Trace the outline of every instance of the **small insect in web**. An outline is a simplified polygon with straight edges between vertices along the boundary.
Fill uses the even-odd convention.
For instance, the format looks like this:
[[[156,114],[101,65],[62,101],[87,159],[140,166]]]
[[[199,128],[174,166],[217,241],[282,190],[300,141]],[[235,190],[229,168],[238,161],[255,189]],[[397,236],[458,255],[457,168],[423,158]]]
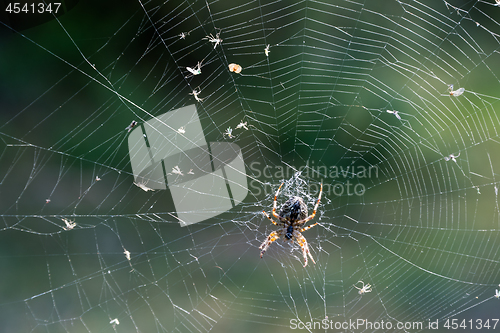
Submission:
[[[372,289],[370,284],[366,284],[362,281],[358,281],[357,283],[361,283],[362,285],[362,287],[360,288],[355,285],[353,285],[357,290],[358,288],[358,292],[361,296],[362,295],[366,293],[372,292]]]
[[[226,136],[230,139],[232,139],[236,137],[233,135],[232,134],[233,129],[230,128],[232,127],[228,127],[224,133],[223,135],[224,139]]]
[[[171,173],[168,174],[176,174],[181,176],[185,176],[184,175],[179,167],[180,166],[174,166],[172,169]]]
[[[180,134],[184,134],[186,133],[185,128],[186,127],[182,126],[176,131]]]
[[[180,38],[181,39],[185,39],[189,34],[189,32],[185,33],[186,32],[182,32],[178,35]]]
[[[154,191],[155,190],[147,186],[147,181],[146,183],[142,182],[134,182],[134,186],[135,185],[141,189],[146,192],[150,191]]]
[[[201,90],[197,88],[192,91],[192,93],[189,93],[189,94],[194,96],[195,100],[199,102],[203,101],[203,98],[198,97],[198,96],[201,92]]]
[[[457,158],[460,156],[460,152],[458,155],[451,154],[448,156],[444,157],[445,162],[446,161],[450,161],[451,160],[455,162],[457,162],[456,159]]]
[[[192,68],[193,67],[186,67],[186,71],[187,69],[189,72],[195,76],[201,74],[201,65],[202,61],[198,62],[196,66]]]
[[[128,131],[126,132],[130,132],[137,124],[137,120],[136,122],[135,120],[131,122],[129,126],[124,129]]]
[[[500,299],[500,293],[498,289],[497,290],[496,288],[494,297],[498,299]]]
[[[269,56],[270,50],[270,46],[268,43],[264,50],[264,52],[267,58]]]
[[[126,250],[122,253],[124,253],[127,260],[130,261],[131,259],[131,255],[130,251]]]
[[[68,231],[73,229],[76,225],[75,221],[72,221],[65,218],[60,219],[65,223],[65,226],[62,228],[67,231]]]
[[[245,128],[243,129],[248,130],[247,123],[248,122],[245,122],[241,121],[236,127],[236,129]]]
[[[460,88],[456,90],[453,90],[454,86],[455,85],[451,84],[447,86],[450,94],[450,96],[457,96],[455,97],[462,95],[465,91],[465,89],[464,88]]]
[[[387,113],[390,113],[394,115],[395,117],[396,115],[396,118],[400,120],[402,119],[400,115],[399,116],[399,111],[391,110],[386,110]]]
[[[272,243],[279,238],[283,238],[284,241],[290,240],[291,242],[296,241],[302,249],[303,257],[305,263],[303,267],[306,267],[308,262],[308,255],[314,264],[316,264],[309,250],[307,241],[301,233],[317,225],[317,222],[304,228],[303,225],[314,218],[321,199],[322,191],[322,183],[321,186],[318,198],[313,210],[312,214],[308,216],[308,211],[307,206],[301,197],[294,196],[288,199],[282,206],[278,215],[276,212],[277,204],[277,197],[281,188],[284,184],[282,183],[275,194],[273,204],[272,215],[280,222],[276,222],[263,210],[263,214],[274,224],[281,227],[281,228],[270,233],[265,241],[260,245],[261,252],[260,257],[262,258],[264,254]]]
[[[239,65],[234,63],[232,63],[228,65],[229,70],[232,72],[237,73],[241,73],[242,69],[243,68]]]
[[[496,3],[495,6],[500,6],[500,0],[495,0]]]
[[[114,325],[113,326],[113,328],[117,325],[121,324],[120,323],[118,319],[116,317],[114,320],[113,318],[110,322],[110,324]]]
[[[215,37],[211,34],[207,36],[204,38],[202,39],[208,39],[209,42],[214,43],[214,49],[220,44],[221,44],[223,40],[220,37],[220,31],[217,33],[216,33]]]

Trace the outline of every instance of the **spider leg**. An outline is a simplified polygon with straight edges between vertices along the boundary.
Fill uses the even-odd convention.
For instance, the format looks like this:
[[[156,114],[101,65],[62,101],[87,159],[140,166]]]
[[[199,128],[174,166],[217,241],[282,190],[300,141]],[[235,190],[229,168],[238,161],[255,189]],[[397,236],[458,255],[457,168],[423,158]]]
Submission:
[[[313,227],[319,224],[317,222],[313,224],[303,228],[298,231],[301,232],[301,233],[307,230],[308,230]]]
[[[278,189],[274,197],[273,208],[272,213],[274,217],[281,220],[281,219],[277,213],[276,215],[277,203],[277,197],[281,188],[282,187],[284,183],[282,183]]]
[[[321,199],[322,191],[322,185],[321,183],[320,191],[317,202],[316,203],[314,207],[314,209],[311,215],[306,218],[302,220],[297,221],[296,224],[303,224],[309,221],[314,218],[318,207]],[[313,224],[311,227],[314,226]],[[308,229],[303,229],[306,230]]]
[[[264,254],[273,242],[281,237],[283,232],[283,229],[279,229],[281,230],[271,232],[268,236],[266,240],[263,242],[259,248],[261,251],[260,258],[262,258]]]
[[[263,211],[264,215],[274,224],[278,226],[280,225],[272,219],[265,211]]]
[[[301,246],[303,254],[304,261],[305,263],[303,267],[306,267],[308,263],[308,256],[315,265],[315,262],[309,250],[307,241],[303,235],[299,232],[298,231],[294,231],[294,236],[296,239],[298,244]]]

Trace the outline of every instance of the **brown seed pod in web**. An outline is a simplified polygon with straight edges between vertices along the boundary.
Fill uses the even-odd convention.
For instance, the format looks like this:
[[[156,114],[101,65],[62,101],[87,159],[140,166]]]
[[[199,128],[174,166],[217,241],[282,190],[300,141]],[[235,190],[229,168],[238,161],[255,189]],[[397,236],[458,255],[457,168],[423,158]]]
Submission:
[[[239,65],[234,63],[230,63],[228,67],[231,72],[240,73],[242,71],[242,67]]]

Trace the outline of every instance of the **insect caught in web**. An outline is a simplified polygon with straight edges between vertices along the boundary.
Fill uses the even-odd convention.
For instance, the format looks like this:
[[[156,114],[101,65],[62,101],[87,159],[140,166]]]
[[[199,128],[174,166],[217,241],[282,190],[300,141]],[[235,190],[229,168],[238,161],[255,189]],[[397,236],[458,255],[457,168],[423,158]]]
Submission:
[[[451,160],[455,162],[457,162],[456,157],[457,159],[460,155],[460,153],[457,155],[451,154],[448,156],[444,157],[445,162],[446,161],[450,161]]]
[[[228,127],[224,133],[223,132],[223,137],[227,137],[226,136],[230,139],[236,138],[235,137],[232,133],[233,129],[230,128],[232,127]]]
[[[228,67],[231,72],[240,73],[241,73],[242,69],[243,68],[239,65],[234,63],[232,63],[228,65]]]
[[[171,173],[168,174],[178,174],[176,175],[184,176],[184,175],[181,170],[179,166],[177,165],[178,166],[174,166],[172,169]]]
[[[264,215],[274,224],[281,227],[281,228],[270,233],[265,241],[260,245],[261,252],[260,257],[262,257],[272,243],[281,237],[285,241],[289,240],[293,243],[295,239],[302,249],[303,257],[305,262],[304,267],[306,267],[308,262],[308,255],[314,264],[316,264],[309,250],[307,241],[301,233],[317,225],[317,222],[304,228],[303,225],[314,218],[321,199],[322,191],[322,183],[321,186],[318,198],[313,210],[312,214],[308,216],[308,208],[304,201],[301,197],[294,196],[289,198],[282,206],[278,215],[276,212],[277,204],[277,197],[283,184],[282,182],[275,195],[273,204],[272,215],[280,222],[276,222],[263,210]]]
[[[204,38],[202,39],[208,39],[209,42],[214,43],[214,49],[220,44],[221,44],[223,40],[220,37],[220,32],[216,33],[215,37],[211,34],[207,36]]]
[[[203,61],[199,61],[196,66],[192,67],[186,67],[186,71],[187,70],[194,76],[201,74],[201,62]]]
[[[463,87],[456,90],[453,90],[454,87],[453,84],[449,84],[451,85],[448,85],[448,89],[450,94],[450,96],[454,96],[456,97],[462,95],[465,91],[465,89]]]
[[[358,281],[357,283],[361,283],[362,285],[362,287],[360,288],[355,285],[353,285],[357,290],[358,288],[358,293],[361,295],[368,293],[372,291],[371,285],[370,284],[366,284],[362,281]]]
[[[130,132],[137,124],[137,120],[136,122],[135,120],[131,122],[129,126],[124,129],[128,131],[126,132]]]
[[[395,117],[396,115],[396,118],[400,120],[402,119],[400,115],[399,116],[399,111],[393,110],[386,110],[388,114],[389,113],[390,113],[394,115]]]
[[[267,44],[264,50],[264,52],[267,58],[269,56],[270,50],[270,46],[271,45]]]
[[[147,182],[141,181],[136,182],[132,183],[141,189],[146,192],[150,191],[154,191],[155,190],[147,186]]]
[[[201,90],[197,88],[192,91],[192,93],[189,93],[189,94],[194,96],[195,100],[199,102],[203,101],[203,98],[198,97],[198,96],[201,92]]]

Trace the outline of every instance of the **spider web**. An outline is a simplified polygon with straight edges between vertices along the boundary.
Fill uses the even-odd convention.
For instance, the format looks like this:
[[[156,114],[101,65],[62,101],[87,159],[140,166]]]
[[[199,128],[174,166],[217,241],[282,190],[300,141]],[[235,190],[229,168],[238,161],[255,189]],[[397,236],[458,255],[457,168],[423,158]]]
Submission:
[[[440,331],[449,318],[468,325],[495,324],[495,290],[499,285],[500,212],[498,201],[500,150],[498,106],[500,86],[500,8],[492,1],[243,1],[64,2],[60,13],[34,16],[44,22],[28,20],[28,14],[2,15],[0,162],[1,272],[0,328],[4,332],[205,332],[209,331],[272,332],[301,326],[357,322],[360,326],[341,327],[338,331],[427,331],[428,323],[438,321]],[[241,203],[228,192],[220,198],[231,198],[234,208],[210,207],[211,218],[181,228],[174,189],[144,191],[133,183],[140,182],[132,169],[128,137],[165,113],[195,104],[206,142],[232,143],[241,149],[244,169],[226,168],[226,173],[245,174],[248,193]],[[320,224],[304,233],[315,261],[304,268],[300,246],[276,240],[260,260],[258,248],[275,227],[261,212],[271,212],[275,192],[283,182],[277,206],[293,195],[302,197],[311,211],[323,183],[323,196],[314,221]],[[171,148],[181,150],[181,138],[190,136],[188,123],[167,139]],[[206,214],[201,202],[184,197],[187,214]],[[178,182],[188,175],[189,165],[178,163]],[[215,182],[199,193],[201,197],[214,196]],[[228,71],[231,62],[243,68],[239,74]],[[201,74],[195,75],[185,67],[195,68],[200,62]],[[154,181],[140,183],[145,189],[154,188]],[[131,131],[124,129],[134,120],[138,125]],[[218,154],[212,163],[227,162]],[[190,159],[200,157],[208,151],[202,149]],[[327,330],[316,325],[304,331]]]

